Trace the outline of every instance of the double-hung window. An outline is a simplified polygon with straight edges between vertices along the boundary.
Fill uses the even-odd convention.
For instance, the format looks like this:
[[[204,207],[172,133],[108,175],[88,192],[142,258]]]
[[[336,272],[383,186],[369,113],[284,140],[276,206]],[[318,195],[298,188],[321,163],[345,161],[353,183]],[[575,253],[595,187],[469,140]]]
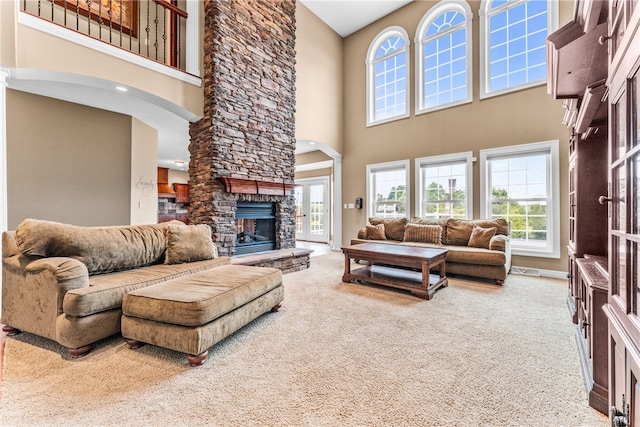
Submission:
[[[366,169],[367,175],[367,215],[384,218],[395,218],[408,217],[410,209],[409,200],[409,160],[367,165]]]
[[[511,222],[511,232],[512,252],[519,255],[560,258],[559,158],[558,141],[545,142],[490,149],[480,151],[481,193],[481,217],[486,218],[504,217]]]
[[[485,97],[546,83],[546,38],[558,25],[558,2],[550,0],[483,0],[480,7],[480,98]]]
[[[416,180],[417,189],[416,200],[418,204],[417,215],[426,219],[455,218],[464,219],[472,217],[473,189],[472,177],[473,173],[473,162],[472,151],[454,154],[419,158],[415,160]]]
[[[406,31],[400,27],[390,27],[378,34],[370,44],[366,62],[367,78],[367,126],[407,117],[409,116],[409,54],[409,41]]]
[[[416,60],[418,81],[416,85],[416,114],[435,110],[472,101],[472,19],[473,15],[469,6],[464,0],[443,0],[433,7],[423,16],[416,33]]]

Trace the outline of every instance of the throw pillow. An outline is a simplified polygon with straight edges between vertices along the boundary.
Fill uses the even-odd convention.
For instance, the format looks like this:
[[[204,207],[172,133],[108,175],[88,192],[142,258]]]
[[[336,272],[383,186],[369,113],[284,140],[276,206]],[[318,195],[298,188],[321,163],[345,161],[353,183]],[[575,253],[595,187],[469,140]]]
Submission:
[[[488,220],[475,220],[457,219],[449,218],[447,221],[446,232],[444,233],[446,236],[445,244],[463,246],[468,245],[474,225],[484,228],[496,227],[496,234],[510,235],[510,224],[505,218],[499,218]]]
[[[385,219],[370,217],[368,222],[372,225],[385,224],[385,235],[388,240],[393,240],[402,241],[404,236],[405,226],[407,223],[407,218]]]
[[[166,223],[149,225],[95,227],[79,226],[43,220],[31,219],[25,219],[15,230],[16,245],[25,256],[56,257],[67,257],[75,259],[86,265],[89,274],[98,274],[130,269],[152,264],[160,263],[165,255],[165,233]]]
[[[366,234],[367,232],[366,238],[369,240],[386,240],[385,229],[385,225],[382,223],[374,226],[372,225],[366,225]]]
[[[411,223],[425,225],[439,225],[442,229],[442,234],[441,241],[443,245],[448,244],[446,232],[447,230],[447,222],[448,218],[433,219],[429,218],[429,219],[418,217],[414,217],[408,222]]]
[[[165,264],[174,264],[198,261],[212,259],[218,256],[217,248],[212,241],[211,230],[209,226],[205,224],[197,225],[172,225],[167,228],[166,233],[166,251]]]
[[[485,228],[474,225],[468,244],[469,247],[473,247],[489,249],[489,244],[491,239],[497,231],[497,227]]]
[[[403,241],[406,242],[412,242],[427,243],[439,245],[442,245],[442,227],[438,225],[427,225],[410,223],[406,225]]]

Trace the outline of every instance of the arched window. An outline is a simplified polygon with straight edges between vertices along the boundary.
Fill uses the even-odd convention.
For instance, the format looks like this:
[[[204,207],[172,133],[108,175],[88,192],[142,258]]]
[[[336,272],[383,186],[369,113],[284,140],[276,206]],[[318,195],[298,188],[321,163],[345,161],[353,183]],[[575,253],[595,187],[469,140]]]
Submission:
[[[416,114],[472,101],[472,12],[465,0],[443,0],[433,7],[423,16],[416,33],[416,61],[418,65],[418,81],[416,87]]]
[[[369,46],[366,63],[367,75],[367,126],[381,123],[409,116],[408,100],[409,76],[409,59],[408,55],[409,47],[409,42],[407,34],[403,28],[394,26],[384,30],[377,35]]]
[[[557,28],[558,2],[550,0],[482,0],[479,12],[480,18],[480,75],[481,79],[480,98],[542,84],[546,82],[546,37]]]

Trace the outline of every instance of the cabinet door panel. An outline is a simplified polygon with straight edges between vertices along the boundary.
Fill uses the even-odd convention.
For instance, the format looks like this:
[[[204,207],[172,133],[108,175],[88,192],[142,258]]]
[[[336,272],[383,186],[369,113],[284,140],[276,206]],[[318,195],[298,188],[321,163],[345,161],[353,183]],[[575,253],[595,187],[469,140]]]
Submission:
[[[638,88],[640,56],[640,15],[631,5],[635,2],[621,1],[609,2],[610,35],[610,75],[608,83],[609,91],[609,190],[610,205],[609,214],[609,270],[611,283],[608,303],[605,308],[609,321],[609,405],[617,409],[617,419],[612,421],[624,425],[640,427],[640,350],[640,322],[638,318],[638,302],[640,298],[640,279],[638,273],[640,234],[640,153],[638,137],[638,109],[639,105]]]

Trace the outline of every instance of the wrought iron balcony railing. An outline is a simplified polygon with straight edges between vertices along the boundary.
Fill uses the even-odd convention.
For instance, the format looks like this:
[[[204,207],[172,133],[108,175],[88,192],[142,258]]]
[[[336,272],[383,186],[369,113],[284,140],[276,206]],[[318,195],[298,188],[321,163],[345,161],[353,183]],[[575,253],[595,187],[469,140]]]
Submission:
[[[71,30],[102,41],[183,71],[186,71],[186,36],[188,15],[185,11],[186,0],[20,0],[21,11],[65,27]]]

